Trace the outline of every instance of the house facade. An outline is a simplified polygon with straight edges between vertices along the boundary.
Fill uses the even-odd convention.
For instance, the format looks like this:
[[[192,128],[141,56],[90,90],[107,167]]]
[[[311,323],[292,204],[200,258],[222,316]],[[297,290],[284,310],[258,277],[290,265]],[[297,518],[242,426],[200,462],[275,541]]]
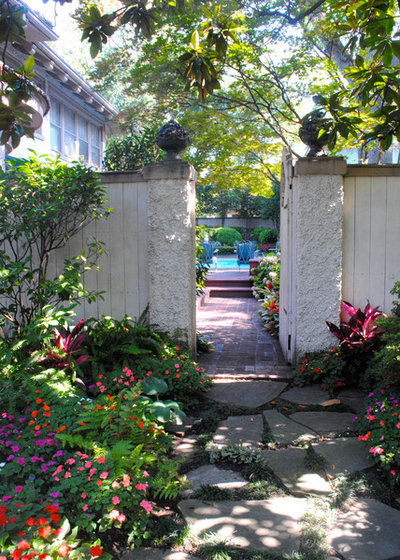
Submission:
[[[2,148],[4,158],[5,153],[14,157],[28,157],[31,153],[29,149],[33,150],[39,155],[46,154],[52,156],[59,155],[63,161],[80,160],[93,167],[101,168],[102,156],[106,138],[111,135],[111,120],[117,113],[116,109],[99,94],[53,50],[45,43],[57,40],[57,36],[49,23],[38,14],[30,10],[26,15],[25,37],[18,37],[14,43],[7,47],[6,62],[10,67],[19,67],[29,55],[33,55],[35,60],[33,81],[45,94],[42,103],[34,99],[28,104],[36,110],[33,116],[34,140],[24,136],[19,146],[11,151],[11,147]]]

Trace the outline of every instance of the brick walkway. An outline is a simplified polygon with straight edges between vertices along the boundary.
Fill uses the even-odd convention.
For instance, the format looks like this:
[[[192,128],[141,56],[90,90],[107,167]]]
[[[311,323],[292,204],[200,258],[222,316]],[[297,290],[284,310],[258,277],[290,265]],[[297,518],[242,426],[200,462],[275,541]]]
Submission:
[[[199,363],[211,377],[228,378],[267,379],[290,378],[291,370],[285,363],[277,340],[272,337],[263,329],[261,320],[258,315],[259,303],[255,299],[243,298],[210,298],[197,310],[197,329],[202,335],[206,335],[216,350],[207,354],[200,355]]]

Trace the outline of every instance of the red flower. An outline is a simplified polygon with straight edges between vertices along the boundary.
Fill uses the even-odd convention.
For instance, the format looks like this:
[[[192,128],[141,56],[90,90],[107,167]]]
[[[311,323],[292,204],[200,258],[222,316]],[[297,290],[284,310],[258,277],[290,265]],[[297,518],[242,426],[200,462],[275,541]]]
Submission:
[[[25,540],[23,540],[18,543],[17,548],[21,550],[25,550],[29,548],[30,548],[30,544]]]
[[[38,533],[40,536],[46,539],[50,535],[51,531],[51,526],[47,525],[49,526],[41,527],[39,528]]]
[[[93,558],[94,558],[98,557],[102,555],[103,551],[100,546],[93,546],[90,548],[90,552]]]

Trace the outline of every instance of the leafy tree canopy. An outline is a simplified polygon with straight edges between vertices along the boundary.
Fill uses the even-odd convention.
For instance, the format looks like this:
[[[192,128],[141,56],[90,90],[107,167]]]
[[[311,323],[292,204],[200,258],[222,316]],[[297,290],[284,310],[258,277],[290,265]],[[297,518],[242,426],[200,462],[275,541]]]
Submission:
[[[146,105],[145,118],[151,118],[154,111],[183,111],[194,106],[190,119],[202,122],[212,131],[212,125],[204,119],[216,110],[225,115],[224,125],[231,150],[235,141],[241,143],[251,136],[255,144],[264,145],[264,152],[251,149],[233,164],[246,176],[241,166],[252,153],[261,160],[277,151],[277,141],[292,144],[303,112],[301,102],[305,95],[315,95],[315,100],[325,113],[324,128],[329,134],[329,147],[333,149],[338,139],[368,142],[379,140],[384,150],[400,138],[400,115],[399,74],[400,42],[397,36],[398,3],[394,0],[360,0],[348,3],[341,0],[303,0],[293,3],[288,0],[224,0],[217,4],[211,1],[155,0],[147,3],[137,0],[109,1],[107,5],[82,0],[77,15],[85,40],[90,42],[92,56],[96,57],[114,36],[125,43],[126,51],[111,49],[97,67],[105,69],[110,56],[114,57],[110,78],[122,69],[134,85],[135,72],[141,75],[140,86],[145,94],[135,106]],[[25,132],[24,121],[29,115],[20,115],[20,102],[32,93],[29,89],[31,67],[27,66],[7,73],[3,66],[2,95],[12,101],[0,107],[0,126],[3,143],[11,138],[14,145]],[[16,34],[23,34],[23,21],[17,7],[3,2],[0,15],[0,37],[6,48]],[[223,146],[212,149],[215,159],[224,158]],[[156,110],[161,88],[169,95]],[[251,165],[245,182],[251,184]],[[188,93],[192,91],[197,92],[197,102]],[[134,30],[134,34],[120,33],[123,29]],[[134,52],[133,63],[127,56]],[[199,147],[199,158],[205,150]],[[267,175],[277,171],[268,168]],[[203,133],[205,144],[209,140]]]

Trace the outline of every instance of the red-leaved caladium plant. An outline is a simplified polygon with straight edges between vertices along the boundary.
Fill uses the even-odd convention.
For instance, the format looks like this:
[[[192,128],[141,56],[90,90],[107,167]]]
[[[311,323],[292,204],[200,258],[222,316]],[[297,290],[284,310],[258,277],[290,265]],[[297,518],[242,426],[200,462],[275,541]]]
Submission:
[[[341,350],[348,351],[368,352],[380,342],[381,334],[376,323],[377,318],[383,314],[379,311],[379,307],[373,308],[368,303],[364,310],[357,309],[348,302],[343,301],[342,305],[344,312],[348,315],[348,320],[342,320],[339,327],[328,321],[326,321],[329,330],[339,339]]]
[[[84,362],[91,356],[85,355],[76,356],[86,336],[86,331],[83,331],[84,325],[84,319],[81,319],[73,329],[65,328],[61,326],[53,331],[55,336],[52,342],[52,348],[47,349],[45,360],[51,362],[51,366],[57,369],[61,369],[70,367],[72,358],[78,365]]]

